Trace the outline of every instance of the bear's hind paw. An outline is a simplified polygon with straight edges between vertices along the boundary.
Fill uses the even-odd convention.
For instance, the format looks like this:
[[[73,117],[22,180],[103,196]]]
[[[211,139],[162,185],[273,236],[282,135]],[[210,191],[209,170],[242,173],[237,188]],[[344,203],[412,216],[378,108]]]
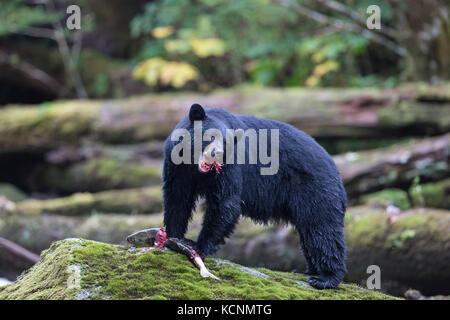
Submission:
[[[333,278],[329,278],[319,277],[320,278],[314,277],[309,277],[307,280],[308,283],[313,287],[320,290],[325,289],[335,289],[339,283],[340,282],[334,281],[333,282],[334,279]]]

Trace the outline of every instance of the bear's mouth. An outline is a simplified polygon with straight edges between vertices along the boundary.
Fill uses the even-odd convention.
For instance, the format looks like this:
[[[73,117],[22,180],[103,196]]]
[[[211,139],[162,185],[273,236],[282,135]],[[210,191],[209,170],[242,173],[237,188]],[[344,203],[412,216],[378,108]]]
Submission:
[[[220,170],[222,170],[222,165],[215,161],[213,163],[209,164],[207,162],[203,161],[201,161],[199,165],[199,168],[200,172],[206,173],[208,172],[214,167],[216,174],[220,174]]]
[[[213,166],[213,162],[212,164],[205,163],[207,162],[203,161],[199,164],[199,169],[200,171],[205,173],[210,171]]]

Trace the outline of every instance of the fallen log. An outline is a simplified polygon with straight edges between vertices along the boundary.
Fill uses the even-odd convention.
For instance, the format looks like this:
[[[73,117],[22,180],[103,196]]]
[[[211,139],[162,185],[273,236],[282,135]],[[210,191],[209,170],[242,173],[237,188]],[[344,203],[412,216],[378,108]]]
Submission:
[[[30,199],[18,202],[12,210],[0,212],[0,216],[11,214],[23,216],[34,216],[44,214],[73,215],[88,215],[94,213],[110,213],[119,212],[131,214],[132,213],[149,213],[160,212],[162,209],[162,196],[160,186],[154,187],[105,191],[97,193],[77,193],[67,197],[45,200]]]
[[[450,176],[450,133],[442,136],[424,139],[418,139],[385,148],[365,151],[347,153],[333,157],[337,165],[351,202],[355,204],[359,195],[389,188],[401,188],[407,191],[415,177],[420,177],[422,182],[442,180]],[[35,181],[39,181],[41,187],[59,193],[64,193],[86,191],[94,192],[114,188],[134,188],[156,184],[160,184],[161,162],[150,159],[131,155],[123,160],[116,156],[111,155],[107,158],[102,157],[89,159],[64,168],[54,167],[46,167],[36,174],[32,175]]]
[[[79,145],[87,141],[94,141],[106,143],[131,143],[165,139],[182,117],[187,115],[191,103],[200,103],[207,106],[225,108],[233,112],[269,118],[290,123],[317,138],[355,138],[395,136],[399,137],[428,134],[439,134],[450,130],[450,103],[429,103],[416,100],[414,94],[398,90],[354,89],[285,89],[245,87],[241,88],[217,91],[210,94],[179,93],[147,95],[120,100],[96,101],[59,101],[36,107],[30,106],[10,106],[0,110],[0,152],[24,152],[52,150],[65,145]]]
[[[160,185],[161,181],[162,167],[161,161],[146,159],[146,161],[134,162],[122,158],[112,157],[108,158],[102,157],[96,157],[66,166],[41,165],[31,176],[33,185],[39,185],[40,189],[52,192],[58,194],[68,194],[76,192],[96,192],[105,190],[148,187],[146,186]]]
[[[343,154],[333,157],[338,168],[345,185],[347,193],[351,198],[361,194],[394,187],[407,190],[411,185],[414,178],[420,177],[421,181],[436,181],[444,179],[450,175],[448,168],[450,164],[450,134],[446,134],[438,137],[412,141],[377,150],[363,151]]]
[[[358,282],[365,286],[365,282],[368,277],[366,270],[369,265],[378,265],[381,269],[381,285],[383,290],[400,296],[410,287],[420,290],[427,295],[448,294],[450,275],[450,266],[447,262],[450,258],[450,212],[431,209],[413,209],[394,216],[387,214],[384,209],[376,209],[362,206],[349,209],[346,220],[346,237],[348,248],[348,270],[347,281]],[[125,236],[135,231],[151,227],[162,227],[162,214],[153,215],[98,215],[80,218],[56,216],[37,216],[29,218],[14,215],[10,215],[3,219],[3,224],[0,228],[0,235],[20,244],[32,251],[39,252],[49,246],[54,240],[70,237],[82,237],[114,243],[125,244]],[[282,226],[263,226],[255,224],[247,219],[241,219],[234,234],[227,240],[227,244],[219,251],[218,256],[251,266],[287,271],[297,268],[301,269],[305,267],[304,258],[300,255],[298,234],[291,228]],[[187,236],[194,240],[201,227],[201,214],[195,214]]]
[[[348,273],[346,277],[347,281],[357,282],[364,286],[368,276],[367,267],[371,265],[378,265],[381,270],[381,288],[392,294],[401,295],[409,288],[416,288],[428,295],[449,293],[450,266],[447,262],[450,257],[450,212],[431,209],[415,209],[404,212],[397,216],[390,216],[383,210],[364,207],[349,208],[346,221],[346,239],[348,248],[347,259]],[[238,262],[254,266],[263,266],[274,269],[289,270],[305,266],[303,257],[298,254],[298,236],[293,230],[280,227],[274,227],[263,230],[248,226],[245,228],[240,228],[222,250],[220,255]]]

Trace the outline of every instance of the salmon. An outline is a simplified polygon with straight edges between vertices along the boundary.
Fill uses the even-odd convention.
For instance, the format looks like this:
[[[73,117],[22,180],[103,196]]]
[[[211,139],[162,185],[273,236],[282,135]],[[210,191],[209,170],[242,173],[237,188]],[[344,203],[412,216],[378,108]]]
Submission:
[[[176,252],[186,255],[189,259],[200,271],[200,275],[203,277],[209,277],[217,280],[221,280],[209,271],[206,267],[202,259],[192,247],[181,240],[176,238],[168,238],[163,228],[151,228],[138,231],[130,235],[126,238],[127,242],[134,247],[156,246],[159,248],[167,248]]]

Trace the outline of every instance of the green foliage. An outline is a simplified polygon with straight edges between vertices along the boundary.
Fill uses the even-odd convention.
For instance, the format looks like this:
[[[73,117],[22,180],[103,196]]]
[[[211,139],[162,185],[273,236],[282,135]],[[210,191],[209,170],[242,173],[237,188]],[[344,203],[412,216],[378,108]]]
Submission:
[[[50,14],[41,6],[29,6],[25,0],[3,0],[1,5],[0,16],[0,36],[4,36],[21,30],[31,26],[54,21],[59,16]]]
[[[369,40],[360,35],[337,31],[319,32],[323,27],[274,1],[264,0],[200,0],[196,1],[184,0],[162,0],[147,4],[143,13],[135,17],[131,23],[131,34],[135,37],[144,37],[146,40],[135,62],[140,62],[153,58],[187,63],[200,73],[190,80],[201,81],[205,79],[217,85],[235,84],[246,81],[264,85],[293,86],[305,85],[309,86],[348,85],[359,87],[374,85],[390,87],[396,84],[396,78],[390,77],[361,74],[358,65],[358,57],[366,53],[370,45]],[[346,1],[347,5],[361,14],[363,20],[366,16],[366,7],[371,4],[377,4],[382,7],[383,23],[389,23],[392,18],[391,9],[385,1]],[[344,16],[331,12],[331,18],[347,20]],[[151,86],[161,83],[161,76],[154,81],[145,81]],[[301,0],[308,6],[317,9],[320,5]],[[174,85],[169,82],[162,85]]]
[[[188,63],[196,67],[204,75],[213,73],[213,77],[235,83],[246,77],[245,73],[250,72],[250,78],[257,82],[268,84],[274,81],[277,75],[295,53],[295,40],[300,29],[295,27],[298,21],[297,16],[287,9],[268,1],[258,0],[208,0],[196,1],[195,5],[190,1],[184,0],[180,1],[165,0],[148,4],[143,14],[136,17],[131,24],[132,36],[152,35],[138,56],[137,60],[159,57],[169,60],[176,60]],[[164,34],[169,27],[173,32]]]

